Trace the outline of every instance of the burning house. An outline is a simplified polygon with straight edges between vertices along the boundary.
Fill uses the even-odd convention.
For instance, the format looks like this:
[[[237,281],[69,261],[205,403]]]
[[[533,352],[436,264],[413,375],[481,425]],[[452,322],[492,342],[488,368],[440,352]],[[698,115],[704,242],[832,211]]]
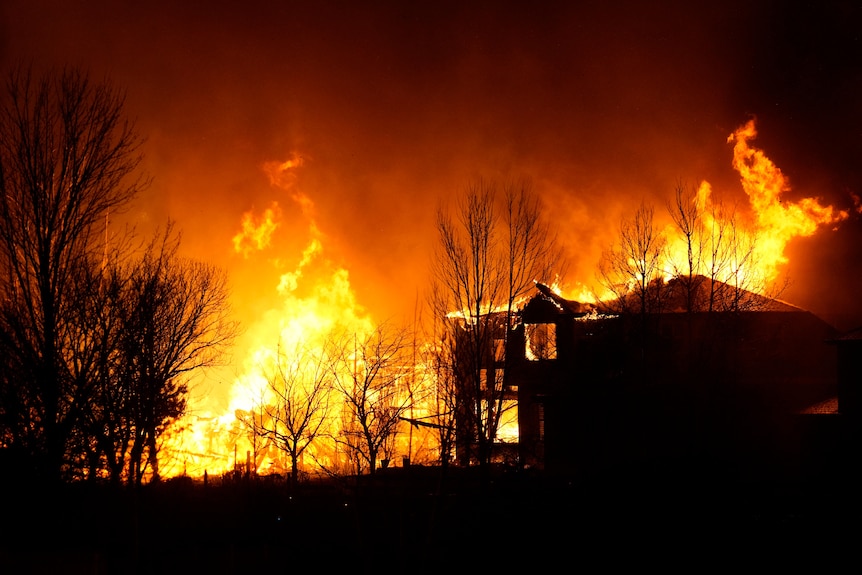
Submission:
[[[521,460],[524,464],[566,474],[601,475],[632,468],[715,472],[754,471],[778,462],[794,448],[793,414],[828,398],[836,393],[836,349],[827,342],[836,335],[834,328],[812,314],[791,305],[745,291],[736,290],[737,306],[683,305],[688,295],[679,279],[659,285],[665,290],[662,310],[654,313],[609,313],[610,309],[567,300],[540,283],[536,294],[522,307],[518,324],[511,333],[507,348],[508,388],[517,393]],[[708,289],[730,290],[726,284],[714,285],[701,276],[696,291],[700,298]]]

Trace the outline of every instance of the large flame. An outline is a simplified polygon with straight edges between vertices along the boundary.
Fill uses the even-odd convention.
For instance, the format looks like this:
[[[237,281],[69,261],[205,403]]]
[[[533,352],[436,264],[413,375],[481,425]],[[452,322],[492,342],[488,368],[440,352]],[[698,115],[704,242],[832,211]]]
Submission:
[[[280,304],[265,312],[249,329],[250,344],[239,374],[231,384],[228,408],[220,414],[193,410],[167,437],[162,456],[173,460],[173,467],[163,461],[161,467],[167,473],[220,474],[240,468],[249,471],[285,470],[285,461],[272,446],[261,444],[242,421],[268,400],[267,376],[277,358],[278,350],[314,349],[323,347],[334,329],[339,328],[358,334],[372,333],[374,322],[355,297],[347,270],[332,263],[326,256],[325,236],[316,225],[313,200],[296,188],[297,170],[304,164],[300,155],[281,162],[269,162],[262,166],[274,189],[287,193],[300,210],[307,224],[307,242],[294,266],[280,275],[277,283],[270,288],[277,294]],[[704,238],[731,237],[737,254],[730,254],[721,270],[720,282],[745,277],[747,286],[762,287],[776,279],[787,260],[784,249],[793,238],[810,236],[823,226],[834,225],[848,217],[847,211],[837,211],[811,197],[792,202],[785,197],[791,190],[787,179],[763,152],[750,145],[757,135],[753,119],[731,134],[727,141],[733,144],[732,166],[739,174],[742,186],[749,199],[750,213],[744,214],[713,200],[711,184],[702,182],[693,196]],[[239,231],[233,238],[235,252],[249,259],[272,248],[274,235],[279,231],[282,209],[275,200],[259,217],[249,210],[242,218]],[[668,275],[680,270],[680,262],[685,261],[688,247],[673,225],[664,230],[668,240],[667,261],[663,267]],[[595,301],[596,293],[584,284],[568,290],[579,301]],[[693,273],[705,273],[716,262],[701,257]],[[511,421],[501,433],[506,436],[510,429],[517,436],[517,422]],[[420,404],[411,414],[411,418],[425,412]],[[273,261],[286,261],[281,256]]]
[[[278,227],[278,220],[281,215],[279,206],[277,202],[273,202],[270,207],[265,210],[262,216],[256,218],[253,211],[246,212],[243,216],[241,224],[241,230],[233,238],[234,251],[241,254],[247,259],[252,252],[268,248],[271,243],[272,236]]]
[[[161,467],[169,473],[220,474],[238,469],[256,471],[284,470],[284,461],[273,447],[260,442],[243,421],[243,414],[251,414],[271,398],[267,378],[277,360],[278,350],[320,349],[329,335],[337,328],[360,334],[369,333],[373,327],[372,318],[357,301],[346,269],[335,265],[326,256],[323,236],[314,218],[314,202],[295,188],[296,170],[304,164],[300,156],[295,156],[284,162],[266,162],[263,167],[271,185],[280,192],[287,191],[306,219],[308,241],[296,265],[280,274],[277,284],[271,287],[278,296],[280,305],[265,312],[247,331],[248,351],[241,364],[241,371],[231,384],[227,409],[221,413],[204,412],[191,406],[190,412],[167,438],[161,452],[163,458],[172,460],[172,465],[163,462]],[[239,231],[233,238],[234,250],[248,260],[272,248],[274,234],[279,230],[282,209],[275,200],[259,217],[250,211],[243,215]],[[283,256],[273,261],[284,262]]]
[[[713,201],[712,187],[707,181],[702,182],[691,200],[695,202],[705,244],[724,242],[724,245],[706,245],[692,273],[708,275],[718,270],[718,281],[744,285],[748,289],[761,293],[769,289],[779,279],[784,266],[788,261],[785,250],[789,242],[795,238],[812,236],[822,226],[832,226],[848,218],[848,212],[823,205],[813,196],[793,201],[786,198],[792,190],[788,179],[763,151],[750,145],[757,135],[755,120],[752,119],[728,136],[728,142],[733,144],[732,168],[739,173],[742,188],[749,201],[749,212]],[[688,246],[685,238],[673,224],[665,228],[665,236],[668,240],[667,261],[663,267],[667,278],[685,268],[688,256]],[[719,252],[724,261],[719,265],[714,259]]]
[[[766,279],[774,279],[780,267],[788,261],[783,251],[792,238],[812,236],[821,226],[835,224],[848,218],[848,211],[835,211],[832,206],[822,206],[816,198],[807,197],[795,202],[785,200],[782,196],[791,190],[789,183],[778,167],[761,151],[748,144],[758,136],[752,119],[729,136],[728,142],[733,142],[733,166],[740,175],[743,189],[749,198],[756,220],[754,231],[756,238],[757,259],[760,263],[760,272]]]

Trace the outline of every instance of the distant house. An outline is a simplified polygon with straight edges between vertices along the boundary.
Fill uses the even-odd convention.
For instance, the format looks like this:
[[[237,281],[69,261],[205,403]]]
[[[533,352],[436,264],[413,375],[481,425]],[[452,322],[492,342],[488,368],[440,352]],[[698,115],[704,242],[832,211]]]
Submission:
[[[836,356],[844,348],[827,343],[838,335],[833,327],[811,313],[788,304],[700,278],[695,290],[670,281],[663,285],[663,304],[658,313],[619,312],[564,299],[542,284],[520,312],[520,321],[510,336],[507,352],[508,386],[517,393],[521,463],[563,474],[602,475],[635,467],[693,471],[697,467],[709,472],[753,473],[781,460],[796,432],[791,415],[835,396],[837,387]],[[734,305],[707,299],[706,291],[733,293]],[[862,372],[862,363],[856,363],[857,375]]]

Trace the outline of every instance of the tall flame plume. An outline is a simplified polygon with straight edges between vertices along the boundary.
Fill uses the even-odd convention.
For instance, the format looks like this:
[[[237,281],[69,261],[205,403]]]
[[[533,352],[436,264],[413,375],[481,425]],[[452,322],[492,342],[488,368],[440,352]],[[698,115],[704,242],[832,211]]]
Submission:
[[[728,136],[727,142],[733,145],[732,166],[739,175],[742,189],[748,198],[749,210],[745,212],[713,200],[712,186],[707,181],[702,181],[692,199],[696,205],[704,240],[703,257],[697,259],[694,273],[707,275],[717,269],[715,258],[720,256],[725,260],[717,280],[730,283],[741,283],[755,291],[762,291],[778,280],[788,259],[785,253],[788,243],[796,238],[809,237],[824,226],[834,226],[848,218],[850,213],[820,203],[817,198],[807,197],[794,201],[787,198],[791,191],[790,181],[763,151],[751,145],[757,136],[756,121],[752,119]],[[687,261],[689,244],[673,224],[664,231],[668,239],[667,262],[664,266],[666,277],[671,277]]]
[[[254,471],[284,471],[285,461],[273,446],[260,444],[244,421],[258,408],[271,399],[268,379],[278,358],[279,350],[321,349],[332,330],[341,329],[360,334],[372,331],[372,321],[365,309],[357,302],[347,270],[332,263],[326,256],[325,239],[314,218],[314,204],[311,198],[296,189],[297,170],[303,166],[303,157],[296,155],[285,161],[267,162],[262,167],[274,191],[287,192],[306,220],[308,240],[299,260],[292,269],[280,273],[277,284],[272,287],[278,297],[279,305],[267,311],[248,329],[246,336],[250,342],[239,373],[230,385],[228,407],[223,413],[210,413],[192,409],[168,439],[162,451],[172,459],[175,472],[201,476],[205,473],[219,475],[239,469]],[[258,216],[251,210],[242,216],[240,230],[233,238],[234,251],[247,260],[272,249],[274,238],[280,227],[283,210],[276,200]],[[284,258],[274,258],[276,263],[282,262]]]

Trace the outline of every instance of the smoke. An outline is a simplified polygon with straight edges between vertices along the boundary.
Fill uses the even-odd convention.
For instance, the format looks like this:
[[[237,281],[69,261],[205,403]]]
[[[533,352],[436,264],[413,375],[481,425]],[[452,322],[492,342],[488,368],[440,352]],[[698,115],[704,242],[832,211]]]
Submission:
[[[471,179],[531,179],[572,258],[570,285],[592,282],[600,253],[611,241],[620,221],[644,199],[662,207],[678,183],[707,181],[730,201],[744,199],[725,138],[753,114],[758,115],[758,141],[802,197],[816,197],[838,209],[851,209],[862,185],[856,164],[860,155],[862,116],[854,98],[862,86],[858,55],[858,10],[843,4],[792,7],[782,3],[725,3],[705,8],[685,2],[500,6],[493,2],[359,5],[352,3],[210,2],[204,10],[165,0],[130,6],[104,1],[71,4],[57,1],[9,0],[0,9],[0,60],[6,66],[24,60],[43,66],[83,65],[97,78],[108,76],[127,91],[127,110],[147,139],[145,165],[155,180],[129,217],[156,225],[172,216],[183,231],[184,251],[227,268],[235,285],[236,312],[247,322],[276,305],[278,294],[259,286],[300,286],[284,272],[306,256],[314,238],[322,242],[333,268],[348,270],[353,296],[377,318],[410,317],[425,288],[437,204],[462,192]],[[858,264],[817,259],[818,247],[789,245],[792,289],[785,295],[818,312],[859,305],[850,295],[862,280]],[[805,241],[826,242],[830,257],[849,256],[858,221],[852,217],[828,238],[822,232]],[[817,293],[833,290],[840,296],[826,301]]]

